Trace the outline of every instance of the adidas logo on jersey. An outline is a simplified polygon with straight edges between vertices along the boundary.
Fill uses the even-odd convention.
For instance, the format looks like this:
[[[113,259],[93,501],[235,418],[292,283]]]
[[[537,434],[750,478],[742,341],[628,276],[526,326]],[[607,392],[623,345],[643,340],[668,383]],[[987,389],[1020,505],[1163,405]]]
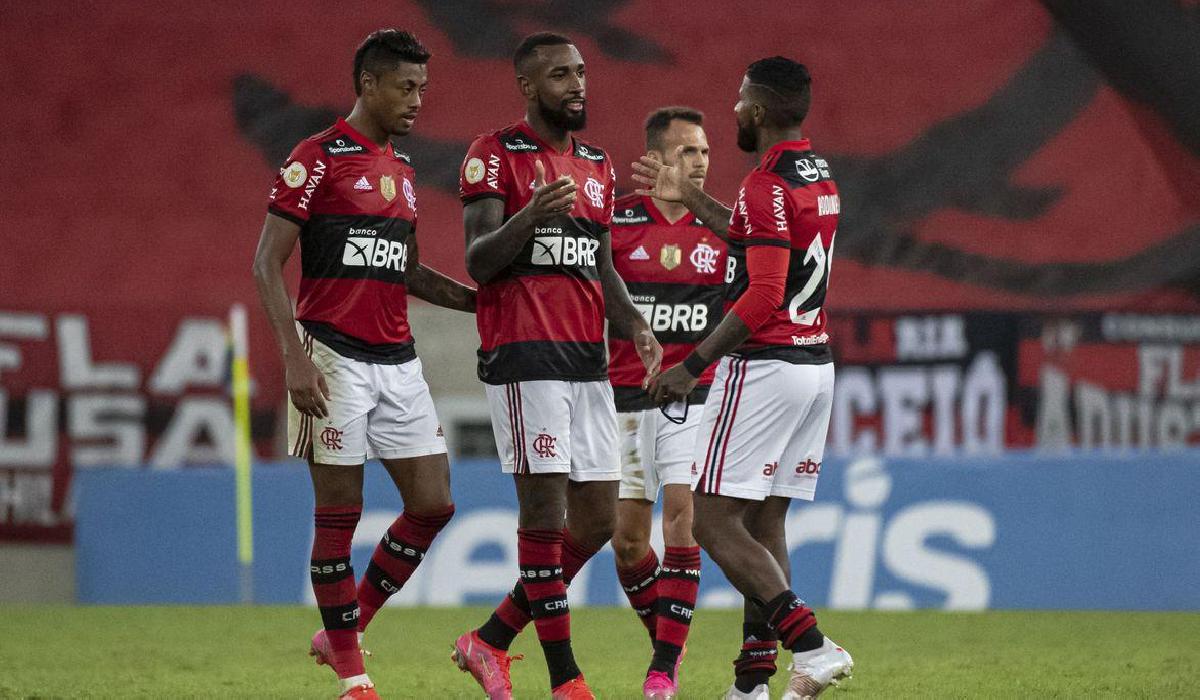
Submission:
[[[373,191],[373,188],[370,183],[364,175],[358,179],[353,186],[355,190],[360,191]]]
[[[629,260],[635,260],[640,261],[649,260],[650,257],[645,249],[641,244],[629,255]]]

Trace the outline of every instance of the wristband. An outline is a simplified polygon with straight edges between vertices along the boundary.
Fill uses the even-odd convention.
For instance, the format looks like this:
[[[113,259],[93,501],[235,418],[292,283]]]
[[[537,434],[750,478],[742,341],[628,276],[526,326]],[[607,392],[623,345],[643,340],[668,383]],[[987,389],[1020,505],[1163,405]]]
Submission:
[[[681,363],[685,370],[694,378],[699,378],[712,362],[703,359],[696,351],[692,351]]]

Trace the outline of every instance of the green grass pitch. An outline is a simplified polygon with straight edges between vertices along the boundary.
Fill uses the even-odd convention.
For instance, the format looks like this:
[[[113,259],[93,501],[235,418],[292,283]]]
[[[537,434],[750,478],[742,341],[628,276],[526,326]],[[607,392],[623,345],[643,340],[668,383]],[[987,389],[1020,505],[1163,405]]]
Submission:
[[[878,698],[1167,698],[1200,697],[1200,613],[1087,613],[1073,612],[903,613],[818,611],[821,628],[851,651],[857,663],[853,679],[822,696],[831,700]],[[333,674],[306,657],[307,641],[319,622],[316,610],[293,607],[0,607],[0,698],[334,698]],[[456,634],[482,622],[489,610],[481,608],[437,609],[385,608],[367,633],[368,670],[383,698],[480,698],[479,688],[448,659]],[[630,610],[613,608],[573,610],[573,632],[578,660],[598,698],[640,699],[640,685],[649,657],[648,638]],[[718,698],[731,681],[731,661],[739,645],[740,617],[736,612],[700,610],[696,617],[683,670],[682,698]],[[512,650],[527,657],[512,667],[516,698],[547,698],[547,676],[535,636],[527,629]],[[785,652],[772,689],[775,698],[783,691]]]

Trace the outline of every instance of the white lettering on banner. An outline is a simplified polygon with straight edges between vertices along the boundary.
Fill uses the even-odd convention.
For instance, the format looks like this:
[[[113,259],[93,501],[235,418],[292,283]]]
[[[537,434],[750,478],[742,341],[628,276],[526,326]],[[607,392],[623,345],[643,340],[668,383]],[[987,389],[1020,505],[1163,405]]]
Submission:
[[[58,413],[59,401],[57,392],[44,389],[33,389],[25,395],[25,417],[26,434],[23,441],[12,440],[7,434],[9,397],[5,390],[0,389],[0,467],[22,467],[38,469],[50,469],[58,458]]]
[[[158,469],[177,468],[184,463],[199,463],[232,464],[234,457],[234,424],[227,399],[213,397],[189,397],[179,402],[172,420],[157,444],[150,461],[152,467]]]
[[[217,388],[225,384],[227,346],[225,324],[214,318],[185,318],[181,322],[174,338],[164,357],[149,380],[148,389],[155,394],[180,395],[189,387]]]
[[[0,522],[20,526],[52,527],[60,523],[60,517],[55,513],[52,503],[54,478],[52,474],[40,472],[17,472],[0,473]],[[69,520],[69,512],[62,520]]]
[[[1042,366],[1040,374],[1040,390],[1036,424],[1036,444],[1040,449],[1059,450],[1074,447],[1085,449],[1176,449],[1195,444],[1200,438],[1200,373],[1190,381],[1184,376],[1185,348],[1181,345],[1168,346],[1152,344],[1138,346],[1138,379],[1136,392],[1112,390],[1093,381],[1077,380],[1072,386],[1072,379],[1065,371],[1053,365]]]
[[[911,361],[953,359],[959,359],[967,357],[969,345],[966,338],[964,317],[960,315],[934,315],[919,317],[898,317],[895,323],[896,356],[899,361]]]
[[[139,382],[138,368],[130,363],[94,363],[91,356],[88,323],[86,317],[75,315],[61,315],[56,320],[56,329],[58,336],[59,358],[61,377],[60,383],[64,390],[85,389],[136,389]]]
[[[142,466],[147,439],[144,421],[147,403],[142,396],[128,394],[120,395],[88,394],[71,397],[68,410],[68,433],[76,442],[71,449],[72,465],[77,468],[97,466],[122,466],[133,468]]]
[[[976,454],[1002,451],[1004,444],[1007,383],[995,352],[985,351],[975,355],[965,371],[954,365],[886,367],[875,370],[851,366],[839,368],[831,418],[830,449],[834,454],[859,454],[881,450],[884,454],[923,457],[931,454],[946,455],[959,453]],[[859,418],[879,416],[881,431],[871,427],[856,428]],[[926,430],[926,412],[932,415]]]

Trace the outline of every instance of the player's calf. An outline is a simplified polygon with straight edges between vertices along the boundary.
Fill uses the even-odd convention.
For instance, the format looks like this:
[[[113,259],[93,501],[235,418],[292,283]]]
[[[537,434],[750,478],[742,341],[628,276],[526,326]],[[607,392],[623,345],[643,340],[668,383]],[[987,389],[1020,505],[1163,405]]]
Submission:
[[[361,505],[318,506],[314,513],[315,532],[310,568],[310,578],[328,642],[328,656],[326,660],[338,676],[344,692],[370,682],[365,673],[362,657],[359,650],[357,626],[359,615],[353,570],[350,563],[351,543],[354,531],[361,515]]]
[[[371,561],[357,590],[360,613],[357,630],[363,631],[390,596],[398,592],[404,586],[421,562],[430,545],[454,514],[453,504],[442,509],[423,514],[403,512],[387,530],[373,554]]]

